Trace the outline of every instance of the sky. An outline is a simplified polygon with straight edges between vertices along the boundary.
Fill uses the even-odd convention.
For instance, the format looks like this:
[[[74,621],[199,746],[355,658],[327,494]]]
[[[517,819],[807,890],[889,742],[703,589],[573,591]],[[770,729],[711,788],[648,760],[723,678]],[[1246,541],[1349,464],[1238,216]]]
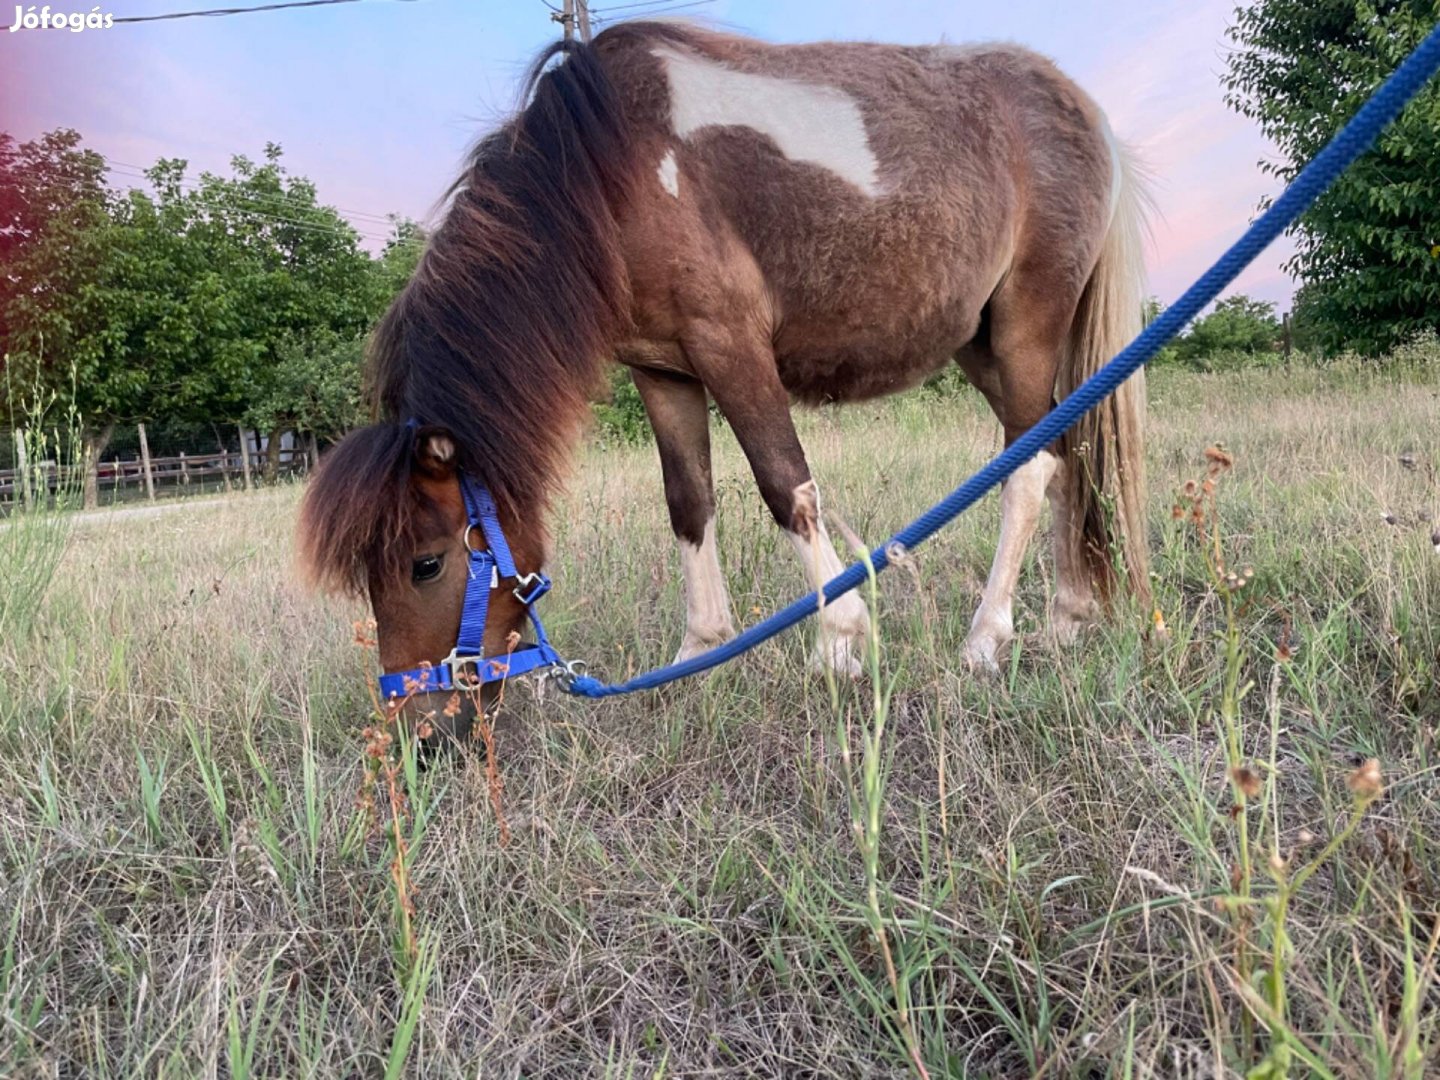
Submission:
[[[315,181],[322,201],[341,208],[373,249],[387,231],[386,213],[429,219],[472,143],[516,109],[519,84],[530,58],[559,32],[545,0],[364,0],[325,7],[122,25],[100,30],[5,32],[16,17],[10,0],[0,7],[0,127],[23,141],[55,127],[72,127],[117,167],[111,180],[122,186],[161,156],[186,159],[191,173],[226,170],[234,153],[259,158],[267,141],[281,144],[288,168]],[[674,12],[776,42],[840,39],[924,44],[1003,40],[1024,44],[1051,57],[1098,100],[1119,136],[1137,149],[1150,175],[1157,209],[1149,255],[1150,291],[1170,303],[1240,234],[1278,184],[1258,166],[1275,152],[1252,123],[1224,106],[1222,83],[1233,0],[990,0],[712,0]],[[1294,285],[1281,267],[1291,248],[1282,240],[1231,287],[1288,308]],[[100,9],[117,17],[258,5],[266,0],[102,0]],[[643,13],[636,0],[591,0],[597,21]],[[89,12],[94,4],[60,1],[55,10]],[[683,0],[638,0],[680,8]]]

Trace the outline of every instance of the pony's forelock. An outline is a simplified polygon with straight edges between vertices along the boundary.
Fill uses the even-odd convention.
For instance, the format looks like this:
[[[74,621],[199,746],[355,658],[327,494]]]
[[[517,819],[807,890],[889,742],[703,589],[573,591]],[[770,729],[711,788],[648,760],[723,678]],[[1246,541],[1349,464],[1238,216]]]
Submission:
[[[382,423],[353,431],[325,455],[305,491],[298,522],[297,551],[306,580],[321,591],[365,597],[373,575],[382,580],[394,580],[407,573],[415,547],[417,518],[424,510],[423,498],[410,482],[415,450],[414,427],[393,423]]]

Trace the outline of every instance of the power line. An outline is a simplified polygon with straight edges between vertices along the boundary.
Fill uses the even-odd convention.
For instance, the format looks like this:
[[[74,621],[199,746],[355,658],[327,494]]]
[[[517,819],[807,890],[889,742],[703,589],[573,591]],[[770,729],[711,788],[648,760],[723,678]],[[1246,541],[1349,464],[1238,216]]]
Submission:
[[[218,17],[289,9],[319,7],[340,4],[364,2],[364,0],[287,0],[287,2],[267,4],[249,7],[221,8],[143,16],[113,18],[113,24],[151,22],[181,19],[195,17]],[[392,0],[392,2],[415,2],[415,0]]]
[[[592,21],[598,24],[610,23],[620,19],[635,17],[639,18],[660,16],[683,10],[708,6],[715,0],[689,0],[689,2],[672,2],[672,0],[645,0],[645,2],[624,4],[597,8],[592,14]],[[610,15],[609,12],[622,12],[618,15]]]
[[[359,238],[380,243],[387,243],[394,239],[394,235],[385,235],[364,231],[347,221],[348,230],[321,222],[286,216],[271,209],[261,209],[238,202],[228,207],[237,213],[307,231],[323,233],[345,238],[352,233]],[[195,182],[182,179],[177,184],[193,195],[200,190]],[[43,175],[38,169],[33,167],[28,169],[22,167],[11,171],[34,176]],[[76,178],[62,177],[52,177],[59,184],[73,183],[77,188],[81,182]],[[206,200],[204,204],[207,210],[226,209],[224,203]],[[245,194],[238,196],[240,200],[253,202],[263,197]],[[333,207],[323,207],[317,204],[316,209],[339,210]]]
[[[360,218],[376,224],[389,226],[391,222],[391,215],[354,210],[343,207],[335,206],[331,208],[349,217]],[[287,209],[303,209],[306,204],[287,195],[277,194],[273,195],[251,195],[247,197],[281,206]],[[110,159],[106,162],[114,172],[149,180],[148,171],[143,167]],[[182,175],[181,184],[199,188],[199,181],[193,181]]]
[[[669,10],[679,7],[693,7],[714,2],[714,0],[695,0],[691,3],[677,3],[673,0],[634,0],[634,2],[603,6],[595,9],[593,14],[598,15],[611,12],[624,11],[633,9],[658,7]]]

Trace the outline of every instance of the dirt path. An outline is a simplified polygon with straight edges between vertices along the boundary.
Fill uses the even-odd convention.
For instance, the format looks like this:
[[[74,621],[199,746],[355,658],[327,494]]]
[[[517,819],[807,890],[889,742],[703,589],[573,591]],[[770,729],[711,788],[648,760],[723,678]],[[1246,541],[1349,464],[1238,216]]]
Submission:
[[[113,508],[98,509],[78,512],[73,515],[73,523],[77,526],[105,525],[122,522],[151,519],[184,511],[196,512],[264,500],[271,501],[279,499],[285,492],[272,490],[250,493],[236,493]]]

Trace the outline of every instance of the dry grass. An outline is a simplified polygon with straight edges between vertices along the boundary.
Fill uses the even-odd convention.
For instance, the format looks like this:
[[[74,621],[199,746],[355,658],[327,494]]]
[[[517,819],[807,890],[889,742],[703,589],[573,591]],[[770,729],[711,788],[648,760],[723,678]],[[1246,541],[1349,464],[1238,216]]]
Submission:
[[[301,594],[288,571],[291,505],[242,499],[201,516],[78,526],[42,606],[0,640],[0,1075],[869,1076],[914,1073],[911,1038],[929,1076],[1234,1076],[1287,1047],[1290,1075],[1419,1077],[1440,1068],[1436,980],[1440,557],[1431,547],[1440,410],[1434,375],[1348,371],[1153,377],[1151,478],[1157,596],[1169,638],[1145,637],[1140,614],[1058,654],[1040,635],[1048,567],[1035,559],[1019,600],[1019,646],[997,684],[970,678],[958,658],[998,523],[993,498],[880,582],[881,696],[805,677],[806,640],[793,635],[700,682],[595,705],[514,688],[497,737],[512,842],[502,848],[481,762],[459,761],[415,775],[404,827],[414,885],[416,956],[399,947],[386,831],[368,832],[355,812],[368,703],[348,611]],[[590,453],[558,524],[550,632],[564,650],[614,678],[669,659],[681,635],[680,585],[651,449]],[[996,449],[997,433],[975,399],[912,398],[806,419],[804,436],[829,504],[871,542],[909,519]],[[731,441],[720,436],[720,543],[740,619],[750,621],[802,587]],[[1230,622],[1190,531],[1168,515],[1174,493],[1220,440],[1237,459],[1220,495],[1228,562],[1256,573]],[[1234,735],[1258,796],[1247,816],[1252,903],[1237,903],[1239,851],[1227,751],[1225,634],[1235,627]],[[1282,885],[1351,820],[1350,772],[1372,756],[1384,767],[1385,793],[1275,918]],[[1261,979],[1277,950],[1285,959],[1283,1025]],[[1290,864],[1276,879],[1265,866],[1273,845]],[[872,929],[880,912],[895,982]]]

